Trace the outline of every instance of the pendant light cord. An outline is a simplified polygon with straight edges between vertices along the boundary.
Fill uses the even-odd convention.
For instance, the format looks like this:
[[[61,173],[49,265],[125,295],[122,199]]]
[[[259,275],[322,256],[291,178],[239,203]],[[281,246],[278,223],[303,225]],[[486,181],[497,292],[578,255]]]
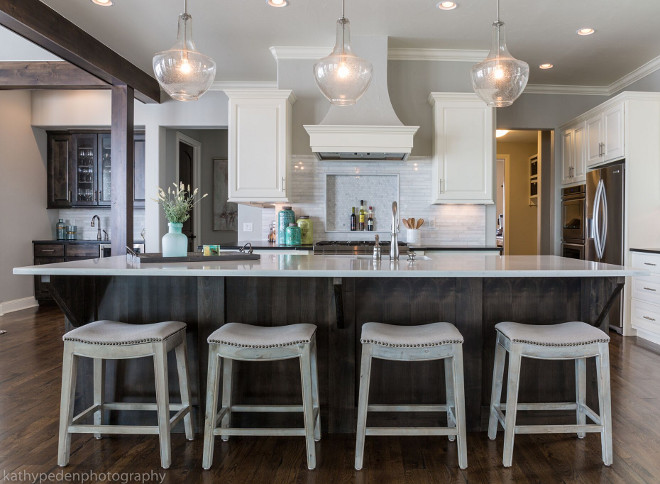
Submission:
[[[184,0],[184,13],[187,14],[188,12],[187,8],[188,2],[188,0]]]
[[[499,24],[500,20],[500,4],[499,0],[497,0],[497,21]]]
[[[342,18],[345,18],[345,0],[342,0]]]

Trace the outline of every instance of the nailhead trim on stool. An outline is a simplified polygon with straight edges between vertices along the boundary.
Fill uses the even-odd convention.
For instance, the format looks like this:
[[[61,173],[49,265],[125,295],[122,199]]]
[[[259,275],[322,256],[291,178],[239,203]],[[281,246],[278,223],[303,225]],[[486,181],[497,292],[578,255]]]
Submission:
[[[451,441],[457,438],[459,467],[464,470],[467,466],[463,364],[462,348],[463,338],[455,326],[449,323],[435,323],[417,326],[400,326],[372,322],[363,324],[361,336],[362,350],[356,439],[355,470],[362,469],[364,457],[364,444],[366,435],[447,435]],[[403,361],[424,361],[444,359],[445,381],[447,400],[445,405],[368,405],[372,358]],[[387,428],[366,426],[368,411],[377,412],[447,412],[448,427],[407,427]]]
[[[64,343],[58,453],[58,465],[66,467],[70,458],[71,433],[93,433],[97,439],[103,434],[159,434],[161,464],[166,470],[171,464],[170,430],[183,418],[187,440],[193,440],[186,340],[185,323],[174,321],[136,325],[113,321],[96,321],[77,328],[63,335]],[[105,359],[124,359],[153,357],[156,383],[156,403],[104,402],[104,373]],[[80,357],[92,358],[94,370],[94,404],[74,417],[74,409],[77,369],[77,362]],[[104,409],[113,410],[124,410],[157,411],[158,426],[102,425]],[[181,404],[169,404],[167,353],[175,349],[181,397]],[[93,415],[94,425],[78,423],[89,415]],[[170,419],[170,409],[178,412]]]
[[[495,440],[499,422],[504,429],[503,466],[511,467],[515,434],[548,433],[575,433],[582,439],[586,432],[599,432],[601,436],[602,458],[605,465],[610,466],[613,460],[612,447],[612,433],[608,335],[599,329],[582,322],[573,322],[550,325],[533,325],[510,322],[498,323],[495,327],[497,334],[493,374],[488,435],[491,440]],[[576,397],[575,402],[529,403],[518,403],[518,392],[522,357],[553,360],[575,360]],[[517,410],[575,410],[577,423],[573,425],[516,425]],[[586,405],[586,358],[595,357],[598,378],[599,414]],[[500,402],[504,377],[504,368],[507,352],[509,356],[506,405]],[[586,424],[587,416],[595,424]]]

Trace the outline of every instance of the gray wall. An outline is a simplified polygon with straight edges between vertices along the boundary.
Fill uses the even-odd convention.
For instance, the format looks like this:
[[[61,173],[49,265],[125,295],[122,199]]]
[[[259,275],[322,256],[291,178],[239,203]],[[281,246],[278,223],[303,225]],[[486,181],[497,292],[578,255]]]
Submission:
[[[33,257],[31,241],[35,239],[48,239],[53,237],[56,211],[46,211],[46,137],[45,130],[31,128],[31,97],[29,91],[1,91],[0,99],[0,228],[0,303],[33,296],[33,277],[12,275],[12,267],[32,265]]]

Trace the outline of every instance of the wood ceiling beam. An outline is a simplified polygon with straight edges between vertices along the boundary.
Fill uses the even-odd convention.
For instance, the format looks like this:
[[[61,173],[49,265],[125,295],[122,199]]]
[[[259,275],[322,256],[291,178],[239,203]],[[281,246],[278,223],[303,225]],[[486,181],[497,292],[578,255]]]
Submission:
[[[134,89],[136,98],[144,102],[159,103],[161,94],[160,87],[155,79],[43,3],[38,0],[0,0],[0,24],[10,30],[111,85],[128,85]]]
[[[109,89],[110,85],[100,79],[67,62],[61,61],[0,61],[0,90],[17,89]]]

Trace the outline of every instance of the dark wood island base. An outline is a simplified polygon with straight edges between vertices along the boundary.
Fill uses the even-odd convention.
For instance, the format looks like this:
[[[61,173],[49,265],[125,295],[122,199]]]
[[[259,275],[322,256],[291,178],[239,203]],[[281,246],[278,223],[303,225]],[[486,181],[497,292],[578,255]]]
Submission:
[[[50,276],[52,295],[65,314],[68,329],[104,318],[136,324],[177,319],[187,323],[192,393],[197,433],[203,428],[207,359],[207,336],[227,321],[269,326],[311,322],[319,327],[317,334],[323,432],[355,433],[361,326],[371,321],[402,325],[413,325],[444,321],[455,324],[464,337],[466,421],[468,431],[486,430],[495,343],[495,324],[501,321],[547,324],[578,320],[594,323],[624,279],[619,277],[474,278],[371,278],[253,277]],[[409,363],[373,361],[370,403],[443,403],[445,398],[442,361]],[[293,403],[300,397],[300,382],[295,360],[234,364],[234,401],[238,403]],[[519,402],[575,401],[574,362],[523,360]],[[107,362],[106,397],[115,401],[154,401],[153,362],[143,359]],[[76,401],[76,412],[92,404],[91,361],[81,360]],[[286,425],[299,416],[280,414],[233,414],[235,425]],[[370,424],[426,424],[437,415],[386,414],[370,417]],[[594,361],[588,362],[588,405],[597,409]],[[111,420],[128,424],[150,422],[148,415],[125,416],[112,413]],[[171,401],[178,401],[178,386],[175,373],[170,372]],[[608,317],[599,324],[607,332]]]

